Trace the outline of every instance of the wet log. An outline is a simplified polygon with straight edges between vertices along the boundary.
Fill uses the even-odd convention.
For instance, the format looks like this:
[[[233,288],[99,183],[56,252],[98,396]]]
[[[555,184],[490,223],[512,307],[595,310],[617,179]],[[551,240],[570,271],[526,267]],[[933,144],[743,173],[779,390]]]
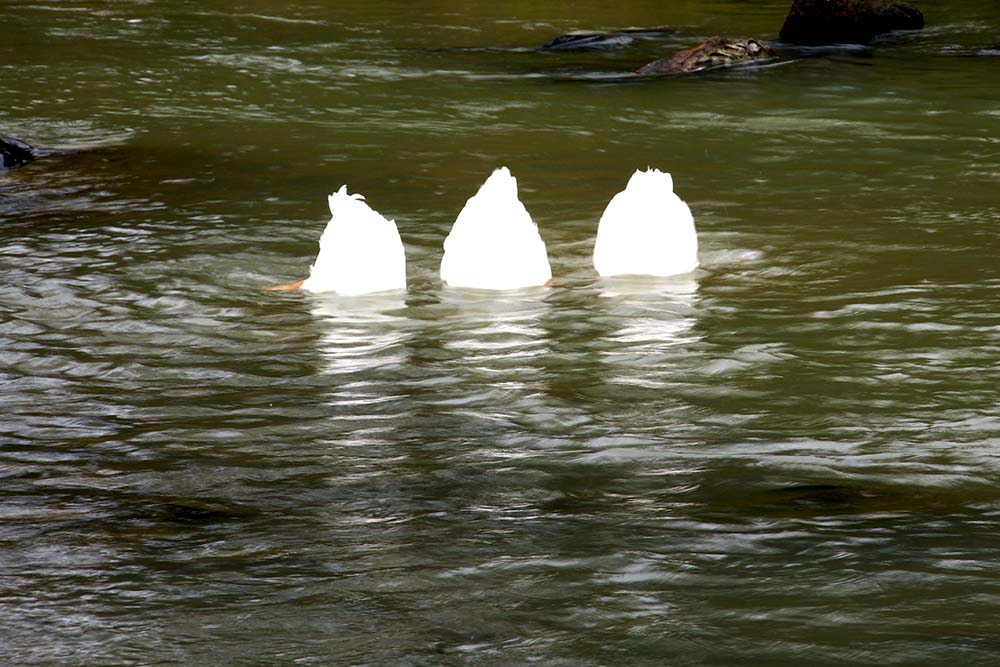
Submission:
[[[774,56],[773,50],[755,39],[732,40],[717,36],[714,36],[697,46],[679,52],[671,56],[654,61],[637,70],[636,74],[640,76],[651,76],[681,74],[747,64],[755,61],[768,59]]]

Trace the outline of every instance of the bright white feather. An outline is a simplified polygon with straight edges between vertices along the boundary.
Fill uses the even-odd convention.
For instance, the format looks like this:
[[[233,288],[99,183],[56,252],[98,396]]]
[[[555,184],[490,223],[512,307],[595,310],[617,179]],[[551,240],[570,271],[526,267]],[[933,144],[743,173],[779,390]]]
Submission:
[[[406,264],[404,248],[394,221],[388,220],[368,206],[361,194],[348,195],[346,185],[329,197],[329,205],[332,216],[321,237],[319,254],[310,269],[310,275],[302,284],[302,289],[318,292],[334,292],[344,295],[355,295],[406,288]]]
[[[457,218],[444,244],[444,254],[441,264],[441,278],[448,286],[498,290],[504,290],[543,285],[551,279],[551,271],[545,246],[531,217],[518,197],[517,182],[505,166],[493,172],[474,196],[469,199]]]
[[[601,276],[630,275],[671,276],[693,271],[698,265],[698,239],[690,208],[673,191],[671,175],[652,168],[644,172],[637,170],[630,179],[625,190],[615,195],[606,208],[599,222],[593,257],[594,267]]]

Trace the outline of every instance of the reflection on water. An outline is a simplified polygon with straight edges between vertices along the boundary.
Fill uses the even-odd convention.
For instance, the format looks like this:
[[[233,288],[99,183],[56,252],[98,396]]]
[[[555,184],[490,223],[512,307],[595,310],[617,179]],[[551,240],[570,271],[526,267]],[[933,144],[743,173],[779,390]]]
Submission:
[[[548,303],[523,293],[533,291],[541,292],[543,288],[538,290],[524,290],[503,293],[475,292],[471,290],[446,290],[441,297],[442,305],[454,310],[444,323],[445,328],[441,333],[441,342],[444,348],[455,353],[455,360],[468,372],[478,375],[478,380],[489,382],[490,377],[507,379],[516,383],[530,373],[529,365],[550,350],[540,323],[548,315]]]
[[[310,296],[313,302],[311,312],[321,325],[323,331],[319,343],[320,352],[326,362],[325,369],[329,374],[350,376],[388,365],[401,365],[406,363],[405,342],[408,334],[405,317],[393,314],[406,308],[403,296],[398,293],[383,293],[361,296],[345,297],[329,294]]]
[[[546,406],[543,399],[546,375],[546,359],[551,352],[551,333],[543,326],[552,313],[547,300],[550,288],[530,288],[499,293],[479,290],[445,289],[439,293],[438,314],[423,333],[440,347],[432,367],[437,379],[430,383],[434,388],[427,400],[432,409],[455,420],[457,441],[486,459],[518,457],[524,448],[532,446],[524,426]],[[449,430],[438,430],[442,424],[432,423],[427,425],[435,437],[449,438]],[[543,418],[557,420],[557,414],[546,414]]]
[[[321,330],[318,346],[322,361],[321,371],[331,377],[327,400],[333,412],[328,418],[335,433],[342,434],[342,446],[375,446],[394,429],[393,421],[406,408],[399,403],[405,398],[391,380],[410,362],[407,342],[411,335],[405,317],[393,314],[406,307],[400,293],[384,293],[363,296],[343,297],[332,295],[310,296],[313,303],[312,312]]]
[[[602,347],[602,360],[613,368],[606,382],[652,389],[669,389],[682,379],[675,368],[699,342],[700,338],[695,330],[697,281],[691,274],[667,279],[636,277],[603,278],[600,282],[601,306],[606,307],[608,323],[617,329],[608,335]]]

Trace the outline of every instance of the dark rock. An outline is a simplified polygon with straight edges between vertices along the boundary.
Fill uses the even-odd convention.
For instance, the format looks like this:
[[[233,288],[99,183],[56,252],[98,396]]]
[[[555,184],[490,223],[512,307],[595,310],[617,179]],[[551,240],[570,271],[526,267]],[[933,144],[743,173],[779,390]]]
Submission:
[[[637,70],[637,75],[646,76],[680,74],[745,64],[774,57],[774,51],[765,45],[754,39],[732,40],[716,36],[695,47],[678,52],[672,56],[654,61]]]
[[[924,16],[917,7],[909,3],[895,0],[794,0],[780,33],[781,41],[804,45],[853,44],[869,44],[877,35],[897,30],[918,30],[924,26]]]
[[[0,169],[9,169],[21,166],[35,158],[35,150],[28,144],[17,139],[9,137],[0,137]]]

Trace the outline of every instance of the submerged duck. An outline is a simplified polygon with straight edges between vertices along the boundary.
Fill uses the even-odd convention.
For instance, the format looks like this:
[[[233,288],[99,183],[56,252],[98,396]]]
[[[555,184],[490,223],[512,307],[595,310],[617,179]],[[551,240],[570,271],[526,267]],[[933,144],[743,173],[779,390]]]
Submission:
[[[462,209],[444,243],[444,252],[440,272],[442,281],[452,287],[504,290],[543,285],[550,281],[552,276],[545,245],[540,236],[537,227],[518,197],[517,182],[505,166],[494,171]]]
[[[693,218],[689,206],[674,193],[671,175],[655,168],[644,171],[637,170],[631,177],[625,190],[615,195],[609,203],[600,219],[593,255],[594,267],[601,276],[630,275],[670,276],[693,271],[698,265],[698,240]]]
[[[309,277],[294,284],[271,288],[278,290],[304,289],[314,292],[333,292],[343,295],[357,295],[392,290],[406,289],[406,264],[404,248],[394,221],[387,219],[369,207],[361,194],[348,194],[346,185],[328,198],[332,217],[321,236],[319,254],[310,268]]]

